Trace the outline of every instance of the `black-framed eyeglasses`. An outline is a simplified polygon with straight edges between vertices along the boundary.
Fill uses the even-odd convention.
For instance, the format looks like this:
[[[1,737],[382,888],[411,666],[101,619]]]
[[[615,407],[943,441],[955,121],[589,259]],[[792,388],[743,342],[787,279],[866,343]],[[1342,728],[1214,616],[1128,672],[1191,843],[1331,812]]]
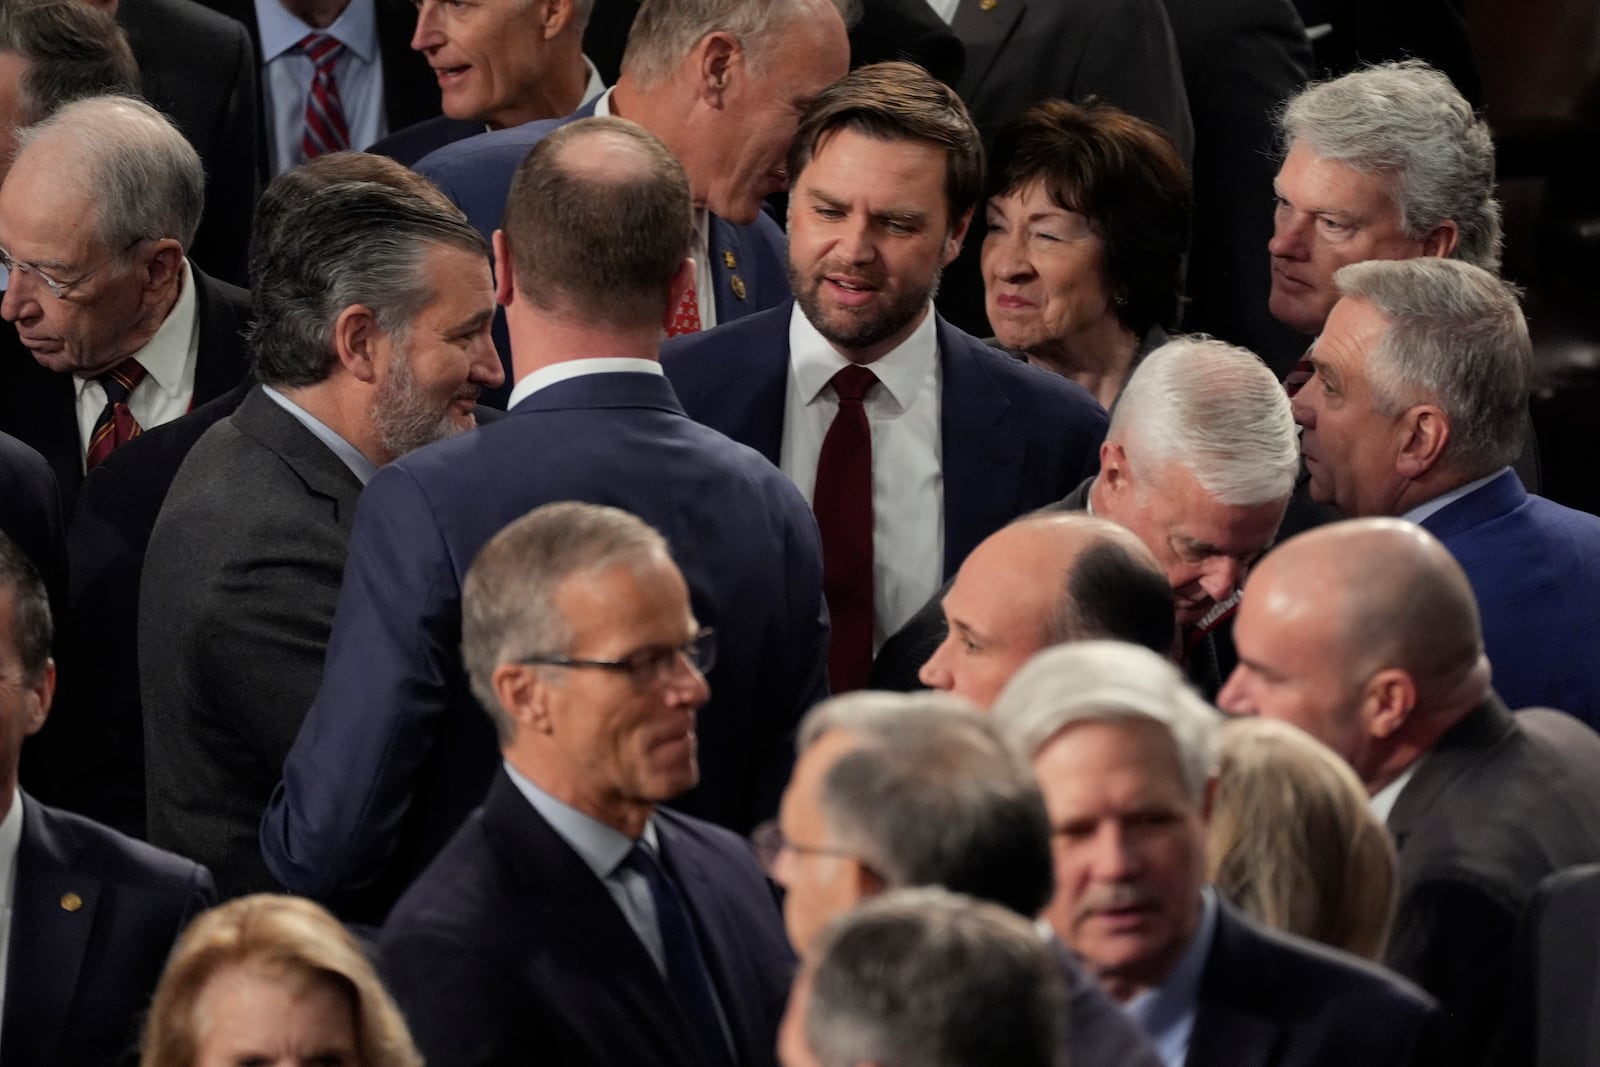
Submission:
[[[862,862],[860,857],[855,851],[835,846],[807,845],[788,840],[777,820],[768,820],[758,825],[750,834],[750,843],[760,866],[769,877],[774,877],[774,871],[779,857],[784,851],[799,855],[818,855],[839,857]]]
[[[94,266],[70,280],[58,280],[37,264],[15,260],[7,250],[0,246],[0,265],[13,277],[30,275],[38,279],[55,299],[64,299],[69,291],[86,281],[97,272],[113,261],[121,257],[148,238],[136,238],[122,249],[109,255]]]
[[[661,645],[644,647],[615,660],[588,659],[549,654],[536,654],[518,658],[518,664],[600,669],[628,676],[635,684],[643,687],[663,684],[671,678],[677,668],[680,657],[701,674],[708,672],[715,663],[716,651],[715,632],[710,628],[703,628],[682,645]]]

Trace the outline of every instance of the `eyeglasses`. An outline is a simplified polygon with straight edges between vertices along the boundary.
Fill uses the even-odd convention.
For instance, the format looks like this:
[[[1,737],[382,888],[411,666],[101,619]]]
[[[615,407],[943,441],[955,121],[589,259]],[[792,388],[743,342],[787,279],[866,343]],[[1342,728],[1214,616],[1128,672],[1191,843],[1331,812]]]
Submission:
[[[840,847],[803,845],[789,840],[776,820],[769,820],[757,826],[752,832],[749,839],[762,870],[770,877],[775,877],[774,870],[780,854],[786,851],[798,855],[816,855],[831,856],[861,861],[857,853]]]
[[[616,660],[581,659],[564,656],[538,654],[522,657],[517,662],[528,665],[544,665],[568,668],[588,668],[605,670],[625,675],[638,687],[659,686],[672,679],[681,657],[699,673],[704,674],[714,666],[716,655],[715,633],[711,628],[703,628],[682,645],[661,645],[642,648]]]
[[[74,278],[66,281],[57,280],[36,264],[17,261],[5,248],[0,248],[0,264],[14,279],[20,275],[30,275],[38,279],[55,299],[64,299],[67,292],[86,281],[97,272],[141,243],[149,238],[136,238],[124,248],[108,256],[93,267]]]

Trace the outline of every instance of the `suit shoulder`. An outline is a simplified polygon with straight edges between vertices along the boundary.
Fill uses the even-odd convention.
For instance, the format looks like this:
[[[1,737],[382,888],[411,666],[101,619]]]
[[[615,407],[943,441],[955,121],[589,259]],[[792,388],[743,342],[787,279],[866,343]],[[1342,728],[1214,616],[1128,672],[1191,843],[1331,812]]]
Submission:
[[[191,0],[140,0],[136,3],[117,8],[118,21],[132,29],[142,27],[166,33],[185,34],[199,34],[214,39],[207,42],[207,49],[214,49],[216,38],[242,41],[248,46],[250,38],[247,28],[236,18]]]
[[[719,361],[748,359],[779,348],[787,354],[787,334],[793,302],[787,301],[781,305],[720,324],[710,330],[678,336],[663,343],[660,354],[661,363],[671,379],[678,373],[694,371],[696,363],[709,358],[714,366]]]
[[[1065,377],[1045,371],[988,344],[947,323],[941,323],[940,341],[950,349],[947,359],[980,369],[1012,402],[1058,410],[1074,410],[1102,422],[1106,419],[1104,410],[1087,390]]]
[[[206,868],[190,859],[137,840],[77,814],[42,804],[29,797],[25,802],[36,814],[39,826],[51,840],[32,843],[61,855],[70,855],[71,868],[107,881],[173,895],[174,903],[184,903],[199,885],[210,886],[211,878]]]
[[[468,176],[473,169],[509,163],[513,169],[531,148],[566,120],[550,119],[531,122],[508,128],[480,133],[442,146],[422,157],[414,167],[418,172],[436,181],[446,176]]]

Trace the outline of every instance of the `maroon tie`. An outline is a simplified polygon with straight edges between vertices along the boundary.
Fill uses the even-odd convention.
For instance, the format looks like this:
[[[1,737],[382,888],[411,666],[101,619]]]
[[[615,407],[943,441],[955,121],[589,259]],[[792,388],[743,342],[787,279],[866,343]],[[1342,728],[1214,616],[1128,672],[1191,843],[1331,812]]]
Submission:
[[[86,469],[93,469],[105,460],[116,448],[138,436],[142,430],[128,407],[128,400],[131,393],[146,376],[148,371],[134,359],[126,359],[108,372],[96,378],[106,394],[106,403],[93,428],[86,458]]]
[[[824,557],[824,591],[831,617],[832,633],[829,667],[832,692],[839,693],[861,688],[867,683],[871,664],[874,611],[872,464],[871,432],[862,399],[879,381],[870,369],[853,364],[838,371],[830,382],[839,400],[838,411],[824,439],[819,459],[812,504],[820,530]]]
[[[350,137],[334,74],[334,66],[345,47],[336,39],[322,33],[307,34],[296,47],[310,59],[314,67],[314,77],[306,101],[301,151],[303,160],[309,160],[324,154],[350,148]]]

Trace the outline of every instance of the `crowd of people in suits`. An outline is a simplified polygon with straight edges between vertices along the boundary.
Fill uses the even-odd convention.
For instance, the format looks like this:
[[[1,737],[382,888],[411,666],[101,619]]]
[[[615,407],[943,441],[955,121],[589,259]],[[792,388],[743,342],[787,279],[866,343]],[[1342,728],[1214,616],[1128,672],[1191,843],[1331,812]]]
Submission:
[[[1533,357],[1517,288],[1501,277],[1493,144],[1463,71],[1406,58],[1313,77],[1313,38],[1290,0],[1211,7],[1150,0],[254,0],[0,0],[0,903],[0,1062],[39,1066],[626,1064],[630,1067],[1563,1065],[1594,1062],[1600,1028],[1572,1022],[1573,991],[1600,976],[1593,917],[1600,890],[1600,519],[1540,498],[1528,414]]]

